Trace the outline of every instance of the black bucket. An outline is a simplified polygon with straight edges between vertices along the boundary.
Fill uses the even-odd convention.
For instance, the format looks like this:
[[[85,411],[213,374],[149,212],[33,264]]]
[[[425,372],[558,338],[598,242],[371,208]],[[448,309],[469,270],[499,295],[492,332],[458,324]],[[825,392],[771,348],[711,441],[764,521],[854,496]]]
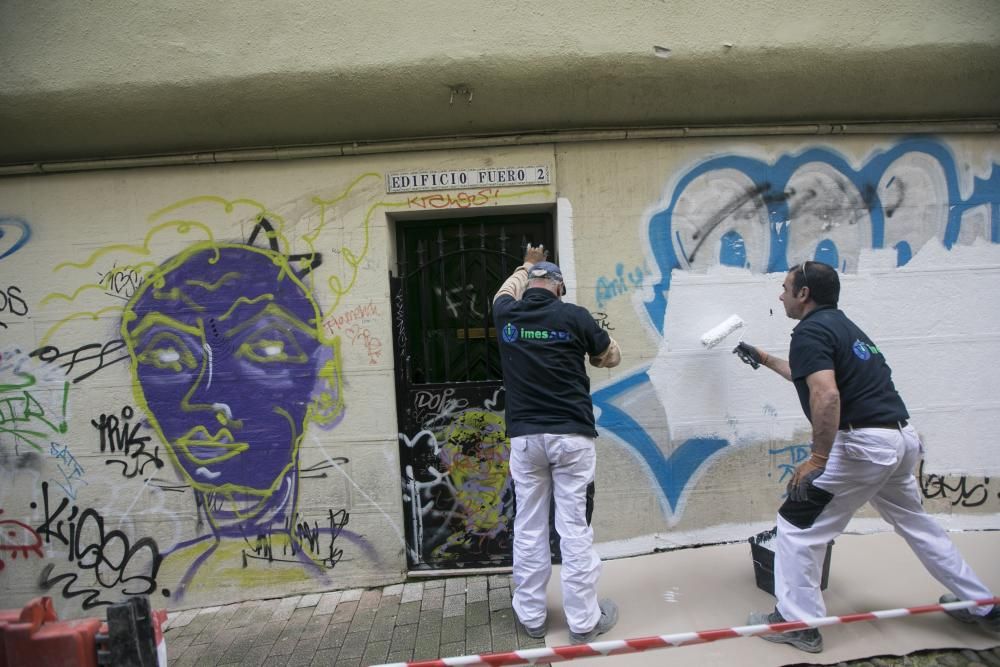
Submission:
[[[750,545],[756,583],[758,588],[774,596],[774,563],[775,555],[771,545],[776,536],[777,529],[776,527],[751,537],[748,541]],[[834,542],[830,541],[827,545],[822,571],[821,584],[821,590],[825,590],[828,584],[831,556]]]

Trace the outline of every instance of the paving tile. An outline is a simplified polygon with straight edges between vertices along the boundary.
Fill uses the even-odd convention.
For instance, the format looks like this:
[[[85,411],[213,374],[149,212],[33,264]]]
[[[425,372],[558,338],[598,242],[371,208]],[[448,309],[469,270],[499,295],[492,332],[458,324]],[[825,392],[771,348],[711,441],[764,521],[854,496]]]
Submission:
[[[486,600],[485,601],[467,604],[466,609],[466,625],[470,627],[479,625],[488,624],[489,620],[489,604]]]
[[[340,659],[336,662],[336,667],[361,667],[361,657],[356,658]]]
[[[301,634],[300,639],[304,639],[323,636],[330,622],[330,615],[324,615],[316,616],[315,613],[306,623]]]
[[[445,588],[435,588],[437,589],[425,590],[424,592],[422,601],[422,610],[435,609],[439,609],[443,608]]]
[[[250,622],[253,623],[257,623],[267,621],[272,617],[275,609],[279,606],[281,599],[272,599],[262,601],[253,612]]]
[[[352,589],[348,590],[342,591],[341,602],[345,602],[356,601],[360,600],[363,593],[363,589]]]
[[[466,650],[471,654],[476,654],[487,653],[491,651],[492,643],[492,636],[489,624],[466,628]]]
[[[369,642],[366,646],[362,659],[363,664],[368,665],[384,663],[389,651],[390,641],[385,641]]]
[[[317,635],[317,637],[307,638],[300,638],[297,644],[295,645],[293,653],[299,653],[308,652],[313,655],[319,648],[322,637]]]
[[[424,582],[424,586],[425,590],[431,590],[443,587],[445,586],[445,579],[432,579]]]
[[[491,631],[494,637],[498,635],[515,635],[515,615],[512,609],[505,609],[494,612],[490,615],[490,621]]]
[[[327,649],[318,651],[314,656],[311,665],[313,667],[334,667],[339,653],[339,648]]]
[[[490,611],[494,611],[498,610],[511,608],[512,602],[510,591],[507,587],[489,590],[489,605]]]
[[[397,615],[397,625],[403,625],[414,624],[418,622],[419,618],[421,602],[419,600],[411,602],[404,603],[400,605]]]
[[[340,653],[338,657],[338,662],[346,658],[359,658],[363,655],[367,641],[368,636],[367,632],[349,633],[340,649]]]
[[[412,625],[398,626],[394,629],[390,650],[395,651],[414,648],[417,632],[417,624]]]
[[[385,662],[388,663],[407,662],[412,660],[413,656],[413,652],[404,650],[405,651],[390,651],[386,658]]]
[[[295,608],[286,625],[298,627],[301,630],[311,618],[313,614],[313,607]]]
[[[440,657],[456,657],[466,655],[466,646],[464,641],[459,641],[446,644],[443,643],[440,647]]]
[[[368,633],[372,626],[376,613],[375,608],[367,608],[356,611],[350,625],[349,633],[362,632]]]
[[[466,579],[463,577],[456,577],[450,578],[446,581],[446,596],[452,596],[460,594],[464,595],[466,591]]]
[[[342,601],[338,605],[331,618],[330,623],[333,624],[337,624],[351,621],[357,608],[358,601]]]
[[[244,656],[240,662],[243,665],[251,667],[260,667],[266,659],[270,649],[270,645],[257,645],[252,647],[250,651]]]
[[[223,659],[229,662],[239,662],[245,656],[249,654],[254,647],[253,638],[249,637],[239,637],[226,649]]]
[[[382,589],[382,594],[383,598],[387,596],[401,596],[404,586],[405,585],[401,583],[388,586]]]
[[[343,623],[341,624],[332,624],[328,627],[321,640],[320,645],[321,649],[339,648],[344,642],[348,633],[349,623]]]
[[[458,642],[464,642],[466,628],[464,615],[459,617],[451,617],[443,619],[441,631],[441,644],[443,645]]]
[[[290,618],[296,607],[301,596],[293,596],[291,597],[283,598],[275,609],[271,617],[271,621],[284,620]]]
[[[454,595],[446,596],[444,601],[443,614],[444,617],[460,616],[464,616],[466,603],[464,591],[463,593]]]
[[[255,645],[268,644],[273,644],[283,632],[284,626],[283,622],[269,626],[263,629],[254,639],[253,644]]]
[[[307,667],[312,664],[315,655],[315,651],[309,651],[303,652],[295,651],[287,658],[286,667]]]
[[[380,617],[376,616],[376,618],[372,625],[369,635],[369,641],[379,641],[391,639],[393,631],[396,625],[396,616],[392,616]]]
[[[199,610],[197,609],[190,609],[178,613],[178,615],[170,621],[169,628],[173,629],[187,626],[194,618],[198,616]]]
[[[417,635],[413,653],[413,660],[429,660],[439,658],[440,632],[425,632],[422,625]]]
[[[193,635],[180,635],[174,634],[169,631],[164,634],[166,644],[171,653],[178,655],[190,646],[195,636]]]
[[[262,667],[286,667],[289,657],[284,655],[279,656],[273,655],[269,655],[265,660]]]
[[[516,635],[512,633],[511,634],[499,635],[494,634],[492,640],[492,651],[496,653],[513,651],[517,649],[517,642]]]
[[[508,574],[496,574],[489,576],[489,589],[492,590],[498,588],[510,588],[511,576]]]
[[[423,595],[423,582],[416,582],[414,583],[408,583],[404,585],[404,587],[401,598],[401,604],[414,601],[421,600]]]
[[[288,656],[293,652],[298,640],[298,636],[293,636],[281,635],[271,647],[268,655],[271,656],[283,655]]]
[[[488,587],[487,578],[482,576],[470,577],[466,580],[466,594],[468,603],[484,601],[488,600]]]
[[[310,594],[302,596],[297,605],[297,608],[314,607],[317,605],[323,594],[315,593],[317,594]]]
[[[360,598],[358,608],[361,609],[373,609],[378,607],[382,596],[382,592],[381,589],[375,588],[364,592]]]
[[[260,605],[260,601],[248,601],[240,604],[234,613],[226,624],[227,628],[240,628],[250,624],[255,611]]]
[[[399,602],[400,598],[396,595],[391,597],[383,597],[380,602],[376,615],[376,620],[388,617],[395,617],[398,613],[400,605]]]
[[[322,594],[314,612],[314,615],[332,614],[340,601],[342,596],[340,591],[335,591]]]

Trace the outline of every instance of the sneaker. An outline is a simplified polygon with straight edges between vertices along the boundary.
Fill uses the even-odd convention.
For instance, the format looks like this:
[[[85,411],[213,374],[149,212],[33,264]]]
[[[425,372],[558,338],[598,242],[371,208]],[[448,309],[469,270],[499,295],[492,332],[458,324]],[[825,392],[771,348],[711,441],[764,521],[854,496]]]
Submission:
[[[599,607],[601,611],[601,616],[598,622],[592,630],[586,633],[577,633],[570,631],[569,635],[570,643],[574,645],[588,643],[592,641],[598,636],[607,632],[613,628],[617,622],[618,618],[618,609],[616,604],[610,599],[604,599],[599,602]]]
[[[788,644],[800,650],[811,653],[820,653],[823,649],[822,637],[818,629],[811,628],[802,630],[784,632],[779,634],[759,635],[761,639],[776,643]],[[751,613],[747,621],[747,625],[773,624],[787,622],[776,609],[772,613],[756,612]]]
[[[972,614],[968,609],[950,610],[946,610],[946,614],[959,621],[968,624],[977,624],[986,631],[996,633],[1000,633],[1000,605],[994,605],[992,609],[985,616]],[[940,603],[958,602],[961,599],[951,594],[945,594],[940,597]]]
[[[543,622],[541,625],[533,628],[522,623],[525,633],[531,638],[540,639],[544,638],[547,632],[547,622]]]

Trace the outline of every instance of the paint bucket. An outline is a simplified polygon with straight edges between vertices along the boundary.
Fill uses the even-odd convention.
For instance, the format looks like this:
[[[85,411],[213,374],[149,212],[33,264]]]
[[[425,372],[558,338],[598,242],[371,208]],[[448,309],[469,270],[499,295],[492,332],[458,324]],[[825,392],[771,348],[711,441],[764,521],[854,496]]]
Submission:
[[[774,563],[775,555],[773,549],[773,544],[776,537],[777,527],[771,529],[750,537],[748,541],[750,545],[756,583],[758,588],[774,596]],[[828,584],[831,556],[834,542],[830,541],[827,545],[825,556],[822,568],[821,590],[825,590]]]

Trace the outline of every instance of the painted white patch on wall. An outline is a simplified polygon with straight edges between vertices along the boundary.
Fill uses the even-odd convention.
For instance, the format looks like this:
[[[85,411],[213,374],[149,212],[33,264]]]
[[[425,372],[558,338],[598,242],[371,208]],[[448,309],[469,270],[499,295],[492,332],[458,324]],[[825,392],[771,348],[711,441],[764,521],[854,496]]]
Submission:
[[[947,249],[932,239],[903,268],[895,268],[895,253],[890,250],[862,250],[857,274],[842,274],[841,308],[881,347],[893,372],[894,380],[926,445],[926,472],[988,476],[1000,474],[1000,449],[995,445],[1000,421],[1000,374],[993,371],[1000,356],[1000,245],[984,242]],[[700,345],[701,334],[734,312],[744,319],[743,339],[787,359],[789,335],[795,322],[787,318],[778,297],[784,274],[761,275],[730,267],[712,267],[704,273],[673,272],[662,346],[648,374],[668,417],[670,440],[676,443],[691,437],[716,435],[737,444],[762,440],[808,440],[811,435],[792,386],[774,373],[762,368],[754,371],[730,353],[738,337],[707,351]]]
[[[577,303],[576,295],[577,287],[577,281],[575,269],[575,260],[573,226],[573,210],[570,201],[564,197],[558,197],[557,202],[557,234],[556,241],[559,252],[559,265],[563,274],[566,291],[565,301],[572,303]]]

